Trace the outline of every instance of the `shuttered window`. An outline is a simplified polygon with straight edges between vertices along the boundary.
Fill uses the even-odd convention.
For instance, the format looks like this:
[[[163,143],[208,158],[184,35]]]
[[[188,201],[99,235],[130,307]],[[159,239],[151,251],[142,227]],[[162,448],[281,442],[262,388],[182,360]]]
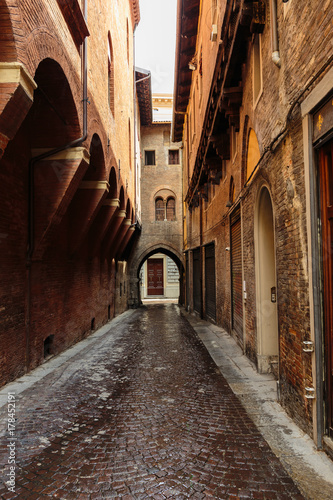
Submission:
[[[243,315],[242,292],[242,265],[241,242],[241,228],[240,207],[231,214],[231,277],[232,299],[232,327],[236,334],[241,345],[243,345]]]
[[[157,198],[155,201],[155,220],[158,221],[163,221],[164,219],[164,203],[162,198]]]
[[[210,244],[205,247],[205,298],[206,314],[210,319],[216,320],[216,294],[215,271],[215,248],[214,244]]]
[[[169,150],[169,165],[178,165],[179,163],[179,150]]]
[[[200,314],[201,312],[201,280],[200,257],[200,249],[193,250],[193,304],[194,310]]]
[[[175,221],[175,200],[174,198],[170,198],[167,200],[166,213],[166,217],[168,221]]]

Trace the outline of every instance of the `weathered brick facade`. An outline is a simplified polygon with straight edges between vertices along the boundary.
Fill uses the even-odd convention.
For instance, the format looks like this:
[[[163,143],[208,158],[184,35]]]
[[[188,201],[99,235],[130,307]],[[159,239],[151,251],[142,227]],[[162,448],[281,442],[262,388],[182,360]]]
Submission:
[[[4,1],[0,6],[0,187],[1,197],[0,220],[0,308],[1,384],[9,381],[41,363],[50,355],[60,352],[127,308],[127,286],[120,291],[120,286],[127,278],[126,266],[121,261],[134,237],[135,206],[134,111],[133,31],[139,20],[138,0],[118,2],[52,1]]]
[[[175,143],[171,141],[171,123],[167,122],[161,123],[156,122],[141,128],[141,156],[142,166],[141,189],[142,211],[142,231],[130,262],[131,276],[131,295],[132,305],[136,305],[140,299],[138,295],[138,281],[140,268],[144,261],[150,256],[161,251],[174,259],[181,271],[183,266],[182,245],[183,216],[181,183],[182,175],[182,156],[181,143]],[[175,216],[167,221],[167,204],[171,197],[175,200]],[[156,202],[159,198],[163,215],[157,221],[156,210]],[[175,164],[170,164],[169,151],[177,151],[178,157]],[[147,157],[147,152],[154,152],[152,159]]]
[[[196,248],[200,248],[201,289],[202,305],[200,313],[205,316],[205,245],[215,243],[216,321],[233,335],[260,370],[273,372],[278,380],[280,402],[300,426],[314,438],[319,447],[330,434],[326,411],[332,393],[323,398],[322,384],[318,377],[318,367],[324,364],[320,346],[327,351],[323,357],[329,358],[331,346],[319,344],[321,333],[313,328],[318,314],[313,306],[314,274],[310,241],[313,237],[311,230],[311,176],[304,162],[305,151],[313,146],[305,132],[303,103],[323,87],[310,113],[333,92],[329,79],[332,63],[332,45],[331,30],[333,13],[330,2],[324,2],[319,10],[316,2],[277,1],[247,2],[241,0],[232,2],[218,1],[216,13],[210,14],[212,2],[203,0],[196,19],[189,2],[179,2],[179,15],[182,20],[178,27],[174,140],[184,140],[184,194],[187,203],[186,218],[187,230],[184,242],[189,261],[187,305],[195,310],[193,262]],[[187,27],[197,22],[197,35],[186,55],[183,45]],[[314,342],[315,352],[307,352],[305,342]],[[184,76],[184,69],[190,61],[195,67]],[[272,46],[275,26],[277,30],[277,47]],[[239,237],[236,219],[238,207],[240,211]],[[211,35],[217,25],[217,40]],[[310,165],[315,152],[310,152]],[[191,86],[185,84],[190,78]]]

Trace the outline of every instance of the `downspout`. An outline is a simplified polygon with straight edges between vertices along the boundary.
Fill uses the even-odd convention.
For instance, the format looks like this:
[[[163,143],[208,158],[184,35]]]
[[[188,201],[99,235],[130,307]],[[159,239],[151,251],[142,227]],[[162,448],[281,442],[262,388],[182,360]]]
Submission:
[[[31,291],[31,276],[32,258],[34,250],[35,228],[35,221],[34,202],[35,198],[34,183],[34,168],[36,163],[62,151],[78,146],[87,139],[88,134],[87,121],[87,106],[88,102],[87,89],[87,38],[84,39],[82,51],[82,63],[83,111],[83,135],[79,138],[65,145],[61,146],[35,157],[31,158],[29,162],[28,173],[29,177],[28,196],[28,240],[26,261],[27,271],[27,279],[26,318],[26,370],[29,371],[30,361],[29,349],[30,341],[31,317],[31,306],[32,302]],[[85,20],[87,21],[87,0],[83,0],[83,12]]]
[[[135,217],[135,222],[137,222],[137,214],[138,208],[137,203],[138,181],[138,176],[136,156],[137,152],[136,150],[137,130],[138,125],[137,122],[137,117],[136,94],[136,87],[135,74],[136,76],[135,68],[136,54],[135,50],[136,38],[136,34],[137,24],[135,24],[133,35],[133,84],[134,106],[134,163],[134,170],[135,174],[134,191],[134,195]]]
[[[279,50],[278,32],[277,13],[277,0],[270,0],[271,20],[272,47],[272,60],[276,66],[280,68],[281,66],[281,62]]]

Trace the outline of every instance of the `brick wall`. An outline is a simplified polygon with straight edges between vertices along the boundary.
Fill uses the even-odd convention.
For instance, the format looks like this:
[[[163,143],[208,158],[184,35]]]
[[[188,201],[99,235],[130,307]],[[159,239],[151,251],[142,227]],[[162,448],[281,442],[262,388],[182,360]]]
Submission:
[[[215,242],[216,272],[217,321],[231,333],[231,292],[230,255],[226,248],[230,247],[230,215],[236,204],[240,202],[242,218],[242,279],[246,284],[246,298],[243,303],[244,351],[256,364],[260,353],[259,316],[265,312],[258,310],[258,240],[256,234],[258,226],[258,201],[263,185],[269,190],[273,208],[275,244],[279,355],[278,373],[272,368],[279,380],[281,403],[303,429],[312,434],[313,405],[305,396],[305,386],[313,386],[311,357],[302,351],[302,342],[310,338],[309,282],[307,252],[308,237],[306,223],[306,198],[304,172],[302,123],[299,107],[295,102],[304,99],[311,88],[311,78],[316,75],[316,84],[325,75],[332,50],[328,37],[333,15],[329,2],[325,2],[319,12],[311,2],[290,0],[286,6],[278,1],[278,22],[281,64],[279,69],[272,61],[269,2],[265,2],[266,8],[266,23],[261,35],[262,91],[256,103],[253,98],[253,76],[254,68],[253,49],[254,33],[234,56],[235,65],[241,68],[242,101],[239,108],[239,130],[237,134],[237,147],[225,164],[219,184],[215,186],[206,181],[207,197],[202,199],[202,245]],[[199,21],[198,41],[203,44],[203,104],[193,97],[198,88],[199,70],[193,72],[192,87],[188,109],[188,116],[196,116],[197,129],[191,127],[191,120],[185,120],[184,139],[185,162],[184,167],[184,194],[188,189],[187,169],[192,173],[205,128],[201,131],[208,105],[212,105],[208,98],[216,57],[214,46],[206,35],[207,28]],[[186,248],[190,250],[200,246],[200,206],[194,206],[186,210],[187,228]],[[252,179],[246,184],[246,167],[249,129],[255,130],[262,159]],[[235,202],[230,208],[226,207],[229,197],[231,176],[235,185]],[[220,1],[220,13],[224,12],[225,2]],[[211,3],[203,1],[202,13]]]
[[[8,109],[8,101],[15,112],[10,114],[12,122],[0,119],[0,180],[1,205],[0,210],[0,279],[1,385],[40,364],[50,354],[57,354],[127,308],[128,293],[126,264],[117,267],[113,259],[116,248],[122,248],[120,239],[126,234],[120,231],[106,254],[100,253],[115,231],[115,225],[121,211],[127,209],[126,217],[134,218],[134,168],[131,156],[134,152],[133,83],[133,31],[137,16],[132,13],[133,2],[88,2],[88,100],[88,129],[86,142],[32,166],[29,160],[47,149],[61,146],[83,135],[83,115],[81,65],[82,48],[78,49],[64,16],[56,0],[46,1],[29,0],[17,6],[8,1],[1,8],[0,62],[12,61],[26,67],[27,75],[21,78],[17,92],[0,92],[1,111]],[[113,114],[108,104],[108,34],[110,30],[113,45],[115,100]],[[32,171],[34,180],[33,226],[29,225],[29,177]],[[105,229],[104,237],[94,246],[99,228]],[[20,104],[22,95],[30,97],[25,108]],[[3,128],[10,126],[11,135],[9,143]],[[39,87],[33,92],[32,77]],[[44,343],[47,338],[48,353],[44,353]],[[120,281],[123,288],[120,298]]]
[[[142,230],[140,238],[136,247],[130,264],[132,280],[132,293],[137,295],[137,283],[136,283],[138,268],[142,260],[149,252],[164,248],[173,253],[177,260],[182,262],[182,235],[183,221],[181,181],[182,177],[182,156],[181,143],[170,142],[170,123],[155,123],[151,126],[141,127],[141,158],[142,166],[141,189],[142,211]],[[176,202],[175,211],[175,221],[155,220],[155,197],[161,197],[165,203],[170,196],[174,197]],[[179,149],[179,164],[169,165],[168,149]],[[145,165],[145,153],[147,151],[155,151],[155,165]]]

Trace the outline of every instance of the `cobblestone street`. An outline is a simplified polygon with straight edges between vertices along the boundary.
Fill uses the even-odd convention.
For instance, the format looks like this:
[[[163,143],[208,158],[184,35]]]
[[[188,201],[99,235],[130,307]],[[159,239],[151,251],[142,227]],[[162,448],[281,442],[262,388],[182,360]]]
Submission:
[[[162,305],[150,305],[123,315],[120,321],[112,322],[93,343],[88,338],[85,348],[16,396],[16,492],[9,492],[3,481],[0,488],[0,498],[41,499],[47,498],[72,499],[97,499],[108,498],[131,499],[235,498],[268,499],[303,499],[301,494],[248,416],[189,324],[174,304]],[[1,408],[1,464],[6,464],[8,459],[8,437],[5,432],[7,405]],[[6,480],[7,466],[1,473],[1,480]]]

